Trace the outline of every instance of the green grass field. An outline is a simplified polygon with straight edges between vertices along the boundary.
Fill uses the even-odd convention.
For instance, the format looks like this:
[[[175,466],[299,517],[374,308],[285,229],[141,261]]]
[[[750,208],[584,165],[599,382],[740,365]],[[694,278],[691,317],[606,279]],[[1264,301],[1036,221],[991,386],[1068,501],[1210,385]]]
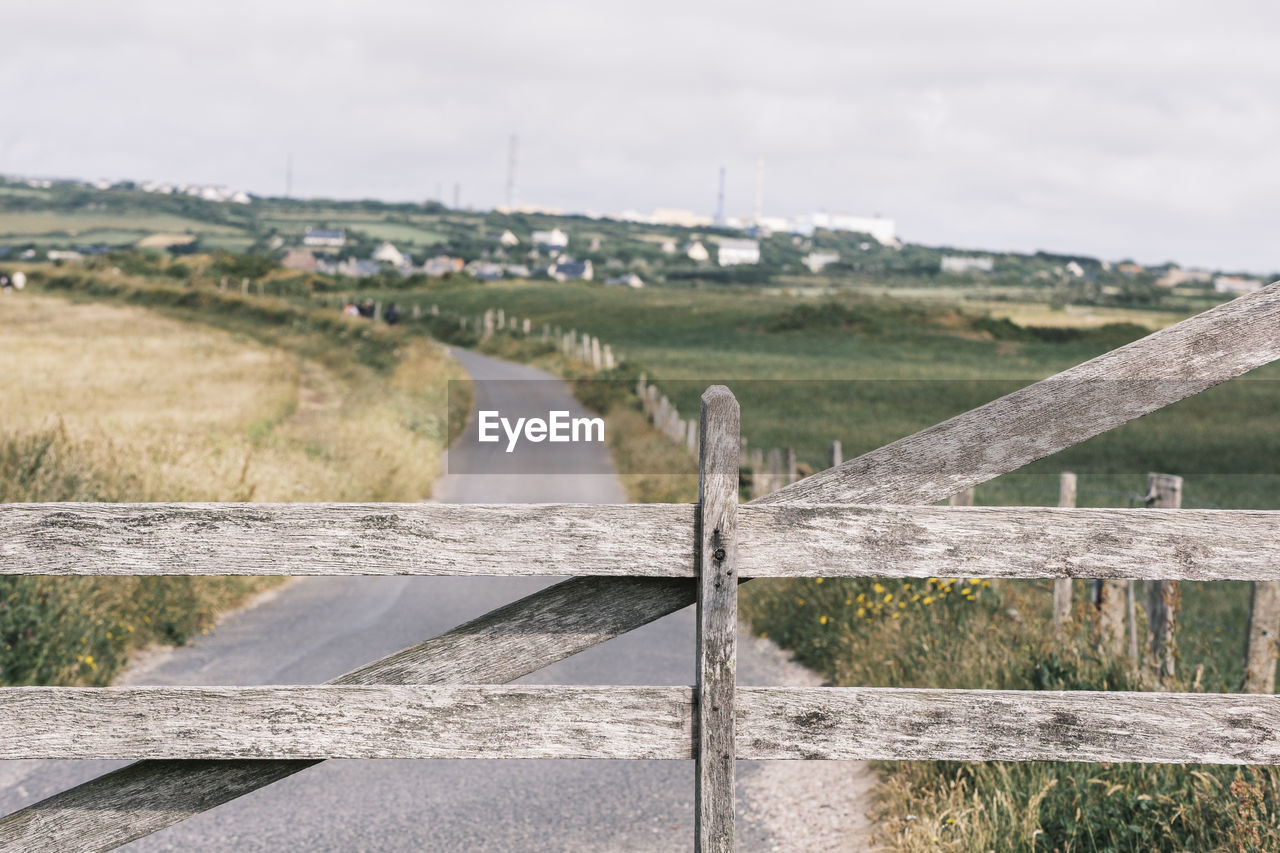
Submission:
[[[145,212],[131,213],[41,211],[37,212],[0,212],[0,236],[6,239],[60,233],[75,235],[101,230],[135,232],[140,235],[157,232],[237,235],[243,233],[240,229],[169,214]]]
[[[402,305],[438,303],[445,310],[474,315],[492,306],[532,320],[537,330],[545,322],[597,335],[628,361],[643,367],[685,413],[695,414],[698,394],[710,382],[728,382],[743,404],[743,432],[754,447],[792,447],[811,469],[825,466],[830,441],[840,439],[848,459],[1092,357],[1141,333],[1138,329],[1110,340],[1103,334],[1067,342],[993,340],[942,314],[921,327],[918,315],[901,303],[872,303],[872,323],[823,326],[819,301],[817,317],[802,318],[801,327],[773,331],[799,303],[796,299],[743,291],[604,288],[577,284],[501,283],[437,286],[423,292],[374,294]],[[1144,489],[1148,470],[1186,476],[1187,506],[1280,508],[1280,439],[1271,427],[1280,409],[1280,368],[1268,367],[978,488],[978,503],[1040,505],[1055,503],[1058,473],[1068,469],[1079,473],[1081,506],[1123,506]],[[1153,314],[1153,328],[1172,318]]]

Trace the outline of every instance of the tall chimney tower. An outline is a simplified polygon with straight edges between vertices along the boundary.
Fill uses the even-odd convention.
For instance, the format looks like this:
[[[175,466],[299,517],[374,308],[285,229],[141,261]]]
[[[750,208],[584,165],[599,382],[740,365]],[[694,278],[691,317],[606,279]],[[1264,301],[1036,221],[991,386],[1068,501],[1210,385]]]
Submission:
[[[757,226],[761,222],[763,215],[764,191],[764,159],[761,157],[757,159],[756,170],[756,185],[755,198],[754,219]]]
[[[513,210],[516,202],[516,183],[518,156],[518,135],[512,134],[510,138],[506,188],[506,206],[509,210]]]
[[[725,225],[725,192],[726,168],[722,165],[719,171],[719,181],[716,212],[714,221],[716,225]]]

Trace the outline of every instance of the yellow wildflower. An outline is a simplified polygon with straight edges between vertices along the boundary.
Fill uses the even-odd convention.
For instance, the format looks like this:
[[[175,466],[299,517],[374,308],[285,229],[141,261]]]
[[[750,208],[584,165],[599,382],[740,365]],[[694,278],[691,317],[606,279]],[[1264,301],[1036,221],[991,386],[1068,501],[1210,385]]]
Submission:
[[[822,615],[819,620],[821,625],[826,625],[828,621],[828,615]]]

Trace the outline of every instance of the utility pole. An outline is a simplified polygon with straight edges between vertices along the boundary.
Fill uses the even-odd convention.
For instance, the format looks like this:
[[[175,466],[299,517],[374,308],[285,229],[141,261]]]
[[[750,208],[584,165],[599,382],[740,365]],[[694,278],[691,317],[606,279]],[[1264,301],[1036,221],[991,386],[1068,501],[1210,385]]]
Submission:
[[[292,153],[288,153],[286,161],[285,192],[285,199],[289,199],[292,195],[293,157]]]
[[[716,225],[725,225],[725,194],[726,168],[722,165],[719,171],[719,182],[716,212],[714,221]]]
[[[461,209],[461,194],[460,183],[455,182],[453,188],[453,201],[452,208],[456,210]]]
[[[759,225],[763,216],[764,190],[764,159],[761,157],[757,159],[756,178],[756,185],[754,219],[756,224]]]
[[[516,202],[516,186],[518,155],[518,135],[512,134],[510,138],[506,190],[506,206],[509,210],[513,210]]]

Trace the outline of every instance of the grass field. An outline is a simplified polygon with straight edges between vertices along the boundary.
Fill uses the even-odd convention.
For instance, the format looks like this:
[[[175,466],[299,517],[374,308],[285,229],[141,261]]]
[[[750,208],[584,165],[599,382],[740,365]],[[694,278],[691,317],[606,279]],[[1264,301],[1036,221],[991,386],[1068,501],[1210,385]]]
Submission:
[[[428,496],[439,454],[447,440],[446,383],[458,370],[437,345],[423,338],[397,342],[393,360],[372,367],[332,342],[290,327],[267,334],[246,310],[214,318],[227,328],[166,317],[147,309],[39,296],[30,292],[0,298],[0,349],[11,366],[0,392],[4,421],[0,437],[0,501],[100,500],[115,501],[239,500],[415,500]],[[149,642],[178,642],[207,626],[216,612],[271,582],[251,579],[198,579],[178,578],[0,578],[0,683],[107,683],[135,648]]]
[[[0,237],[9,238],[61,233],[76,235],[97,230],[144,233],[165,232],[188,232],[207,234],[243,234],[240,229],[169,214],[142,212],[131,214],[126,213],[41,211],[37,212],[0,212]]]
[[[826,322],[842,301],[798,300],[744,291],[643,290],[542,282],[435,287],[421,294],[421,302],[469,315],[497,306],[514,315],[595,334],[660,384],[682,412],[694,413],[701,389],[715,380],[729,383],[743,404],[743,432],[757,448],[792,446],[809,469],[825,466],[829,442],[839,438],[848,459],[1091,357],[1142,334],[1144,328],[1094,329],[1076,340],[999,339],[974,328],[941,306],[869,300],[851,322]],[[1071,469],[1079,473],[1081,505],[1124,505],[1145,487],[1145,473],[1155,469],[1186,476],[1188,505],[1267,508],[1280,505],[1279,442],[1270,426],[1280,406],[1280,369],[1269,367],[979,488],[979,503],[1044,505],[1055,501],[1058,472]],[[1146,318],[1127,312],[1121,316],[1159,326],[1174,318],[1160,313]],[[381,294],[406,306],[419,299],[416,293]]]

